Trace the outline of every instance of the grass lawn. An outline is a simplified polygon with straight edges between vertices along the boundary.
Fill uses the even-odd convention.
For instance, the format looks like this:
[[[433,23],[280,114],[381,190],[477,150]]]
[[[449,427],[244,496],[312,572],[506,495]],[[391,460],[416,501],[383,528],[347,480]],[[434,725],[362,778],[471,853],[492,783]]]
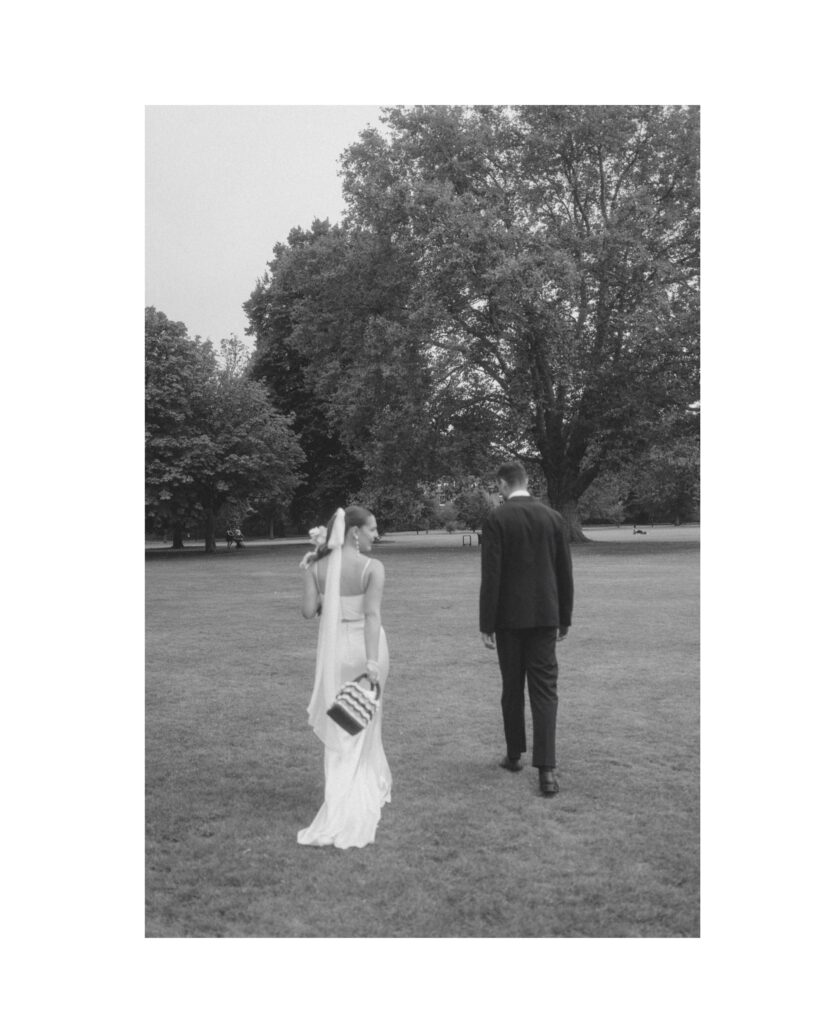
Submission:
[[[299,847],[295,832],[310,823],[322,800],[322,748],[305,721],[314,665],[316,625],[299,614],[299,545],[259,545],[206,557],[194,551],[152,553],[146,560],[146,934],[150,936],[585,936],[697,936],[699,932],[699,529],[666,527],[635,537],[627,529],[588,531],[595,542],[575,547],[576,619],[567,641],[559,645],[558,775],[562,792],[551,801],[540,797],[533,767],[513,776],[496,766],[504,751],[497,656],[482,647],[476,625],[481,554],[456,535],[396,535],[376,548],[388,575],[382,616],[393,661],[384,706],[384,744],[393,775],[392,803],[385,806],[374,846],[348,851]]]

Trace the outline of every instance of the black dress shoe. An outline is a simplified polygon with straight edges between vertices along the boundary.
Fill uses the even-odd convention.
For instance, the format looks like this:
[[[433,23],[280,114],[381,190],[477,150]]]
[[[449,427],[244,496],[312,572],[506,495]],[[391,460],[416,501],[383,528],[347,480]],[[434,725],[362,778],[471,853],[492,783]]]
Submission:
[[[522,770],[522,766],[519,759],[512,759],[507,754],[499,764],[503,768],[512,772],[518,772]]]
[[[540,790],[544,796],[549,797],[556,795],[559,791],[559,787],[555,777],[554,769],[540,768],[539,773]]]

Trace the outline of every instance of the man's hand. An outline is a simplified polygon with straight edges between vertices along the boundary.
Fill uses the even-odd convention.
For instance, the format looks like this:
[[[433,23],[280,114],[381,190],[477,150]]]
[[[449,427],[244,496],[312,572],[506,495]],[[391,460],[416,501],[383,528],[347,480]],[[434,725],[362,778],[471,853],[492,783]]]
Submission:
[[[481,633],[481,637],[485,647],[494,650],[495,648],[495,643],[494,634],[490,633],[489,634]]]
[[[568,635],[569,627],[565,626],[566,627],[560,627],[558,633],[557,640],[560,641],[565,639]]]

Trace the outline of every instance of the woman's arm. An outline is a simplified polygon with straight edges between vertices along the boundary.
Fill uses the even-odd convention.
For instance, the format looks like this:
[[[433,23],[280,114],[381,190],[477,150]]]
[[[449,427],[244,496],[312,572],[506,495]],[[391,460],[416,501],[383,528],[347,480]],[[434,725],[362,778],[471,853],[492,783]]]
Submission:
[[[367,662],[378,662],[379,649],[381,626],[381,603],[383,592],[385,576],[384,568],[382,563],[374,559],[370,566],[366,590],[364,596],[363,608],[365,617],[364,634],[366,658]]]
[[[311,618],[315,616],[321,605],[321,596],[317,584],[315,572],[311,564],[304,570],[303,577],[303,586],[302,615],[306,618]]]

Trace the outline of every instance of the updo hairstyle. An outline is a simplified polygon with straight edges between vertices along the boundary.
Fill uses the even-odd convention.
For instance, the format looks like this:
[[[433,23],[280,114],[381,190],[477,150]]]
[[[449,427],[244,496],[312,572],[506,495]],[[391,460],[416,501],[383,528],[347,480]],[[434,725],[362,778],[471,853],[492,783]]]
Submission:
[[[345,539],[347,534],[352,527],[364,527],[372,514],[370,510],[363,506],[357,505],[350,505],[345,510]],[[314,560],[318,561],[330,554],[330,550],[326,542],[319,548],[314,556]],[[334,513],[327,525],[327,535],[328,541],[332,533],[336,513]]]

